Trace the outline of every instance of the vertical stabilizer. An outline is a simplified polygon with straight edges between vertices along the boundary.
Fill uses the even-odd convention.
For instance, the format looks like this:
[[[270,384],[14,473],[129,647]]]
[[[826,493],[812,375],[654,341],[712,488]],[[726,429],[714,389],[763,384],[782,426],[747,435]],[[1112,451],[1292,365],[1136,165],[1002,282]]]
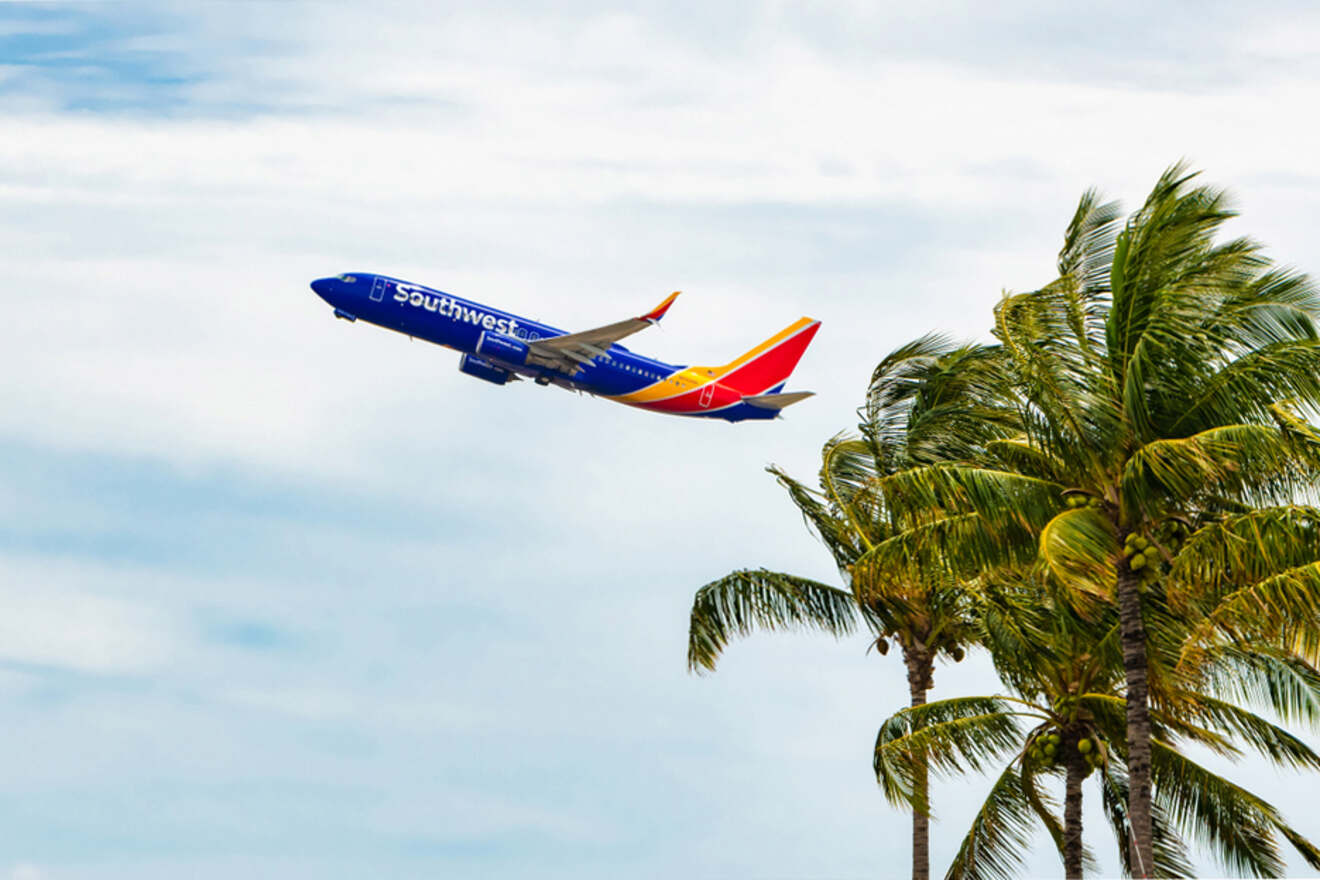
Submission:
[[[820,321],[804,317],[728,364],[714,368],[697,368],[715,376],[720,384],[749,396],[761,395],[777,389],[786,381],[819,329]]]

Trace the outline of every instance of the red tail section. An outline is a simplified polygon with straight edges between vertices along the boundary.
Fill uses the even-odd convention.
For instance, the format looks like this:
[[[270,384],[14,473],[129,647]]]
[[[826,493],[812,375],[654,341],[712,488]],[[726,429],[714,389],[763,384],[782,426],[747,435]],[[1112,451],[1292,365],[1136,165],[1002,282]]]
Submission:
[[[820,321],[803,318],[730,363],[715,370],[719,383],[746,395],[760,395],[786,381],[819,329]]]

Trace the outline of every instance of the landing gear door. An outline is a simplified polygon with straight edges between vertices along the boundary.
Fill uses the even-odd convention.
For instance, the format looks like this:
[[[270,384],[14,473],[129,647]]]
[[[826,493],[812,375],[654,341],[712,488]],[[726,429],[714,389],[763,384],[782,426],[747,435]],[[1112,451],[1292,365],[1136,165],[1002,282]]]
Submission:
[[[384,278],[376,277],[374,280],[373,286],[369,296],[372,301],[378,302],[382,301],[385,290],[386,282]]]

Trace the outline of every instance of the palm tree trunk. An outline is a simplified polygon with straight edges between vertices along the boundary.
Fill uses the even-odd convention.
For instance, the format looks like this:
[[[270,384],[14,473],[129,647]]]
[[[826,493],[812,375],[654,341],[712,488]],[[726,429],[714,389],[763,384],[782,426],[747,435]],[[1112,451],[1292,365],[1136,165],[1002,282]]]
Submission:
[[[1066,778],[1064,824],[1064,853],[1065,875],[1068,880],[1080,880],[1083,876],[1082,797],[1082,783],[1086,774],[1085,761],[1076,749],[1077,737],[1068,737],[1061,747],[1066,749]]]
[[[924,763],[917,773],[914,784],[918,802],[926,805],[926,810],[914,809],[912,828],[912,880],[929,880],[929,826],[928,775]],[[926,691],[930,688],[933,658],[923,645],[904,646],[904,659],[907,670],[911,707],[917,707],[926,704]]]
[[[1126,674],[1126,703],[1129,792],[1128,814],[1131,825],[1131,867],[1133,878],[1149,878],[1154,867],[1151,809],[1151,724],[1149,715],[1146,640],[1139,588],[1139,579],[1124,560],[1118,567],[1117,592],[1123,660]]]

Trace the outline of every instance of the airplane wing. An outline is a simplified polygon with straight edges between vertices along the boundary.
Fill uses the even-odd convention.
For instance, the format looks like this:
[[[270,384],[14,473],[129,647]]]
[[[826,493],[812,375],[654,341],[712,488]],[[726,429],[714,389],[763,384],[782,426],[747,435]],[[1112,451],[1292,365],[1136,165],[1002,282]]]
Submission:
[[[676,291],[671,294],[657,307],[644,315],[585,331],[537,340],[528,343],[528,361],[561,370],[570,374],[601,356],[608,359],[607,350],[610,345],[660,321],[680,292]]]

